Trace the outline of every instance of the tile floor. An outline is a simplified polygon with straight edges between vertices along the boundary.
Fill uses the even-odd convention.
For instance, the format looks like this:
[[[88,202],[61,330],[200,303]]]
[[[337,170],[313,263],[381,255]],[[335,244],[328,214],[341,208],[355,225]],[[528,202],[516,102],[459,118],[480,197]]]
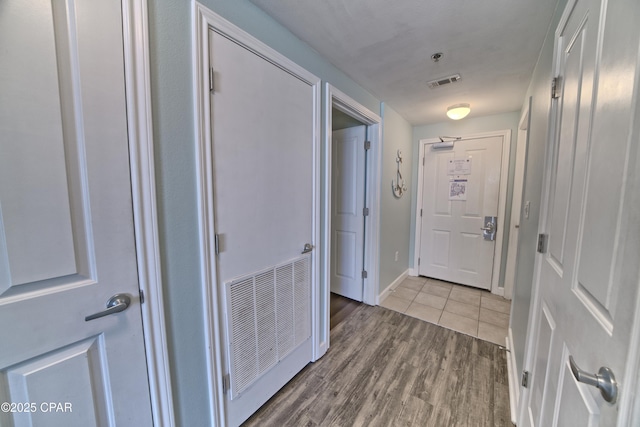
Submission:
[[[504,346],[508,330],[510,308],[511,302],[487,291],[422,277],[407,277],[379,304],[386,308],[469,335]]]

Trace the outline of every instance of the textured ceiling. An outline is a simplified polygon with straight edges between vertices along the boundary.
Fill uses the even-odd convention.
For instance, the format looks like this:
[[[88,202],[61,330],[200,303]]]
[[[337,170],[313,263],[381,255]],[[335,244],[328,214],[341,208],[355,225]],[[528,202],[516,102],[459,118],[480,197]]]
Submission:
[[[446,121],[446,106],[464,102],[471,103],[471,117],[516,111],[521,108],[529,81],[558,0],[273,0],[250,0],[378,98],[388,104],[414,125]],[[459,82],[433,89],[426,82],[456,73],[462,77]],[[431,55],[437,52],[444,53],[439,62],[432,62]]]

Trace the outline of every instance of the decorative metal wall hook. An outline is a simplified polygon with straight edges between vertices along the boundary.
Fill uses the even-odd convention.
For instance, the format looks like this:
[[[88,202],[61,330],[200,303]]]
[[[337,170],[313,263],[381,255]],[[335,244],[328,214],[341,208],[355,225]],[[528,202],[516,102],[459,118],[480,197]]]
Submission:
[[[397,167],[397,175],[395,183],[392,179],[392,189],[393,193],[396,198],[401,198],[406,191],[407,191],[407,187],[405,181],[402,176],[401,170],[402,158],[402,154],[401,150],[397,150],[397,155],[396,159]]]

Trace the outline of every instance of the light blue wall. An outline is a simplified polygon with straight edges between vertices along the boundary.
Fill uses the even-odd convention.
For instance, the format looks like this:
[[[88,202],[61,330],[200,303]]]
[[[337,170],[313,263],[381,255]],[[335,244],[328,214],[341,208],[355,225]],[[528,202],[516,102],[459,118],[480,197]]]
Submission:
[[[380,286],[379,293],[383,291],[397,278],[408,269],[409,261],[409,247],[411,224],[411,190],[414,186],[415,181],[411,178],[411,170],[413,162],[412,143],[412,126],[390,106],[382,104],[383,128],[383,144],[382,165],[380,229]],[[396,159],[397,155],[397,150],[401,150],[403,155],[402,174],[409,191],[400,198],[396,198],[392,192],[391,181],[396,181],[397,167]],[[398,251],[398,261],[395,261],[395,255]]]
[[[499,286],[502,287],[505,272],[510,224],[514,169],[516,154],[517,130],[520,117],[520,111],[483,117],[470,117],[457,121],[451,120],[432,125],[416,126],[413,130],[413,157],[412,178],[413,182],[417,182],[418,172],[419,140],[424,139],[435,138],[439,136],[462,136],[486,132],[511,129],[511,142],[506,207],[504,220],[503,248],[499,280]],[[412,190],[410,257],[410,265],[413,266],[415,247],[416,209],[417,197],[417,184]]]
[[[209,418],[210,399],[207,390],[204,336],[204,322],[198,244],[195,149],[192,74],[192,2],[185,0],[149,0],[149,10],[151,79],[154,143],[156,158],[157,195],[163,283],[172,379],[177,426],[211,426]],[[203,4],[329,83],[379,115],[380,101],[362,88],[252,4],[245,0],[205,0]]]
[[[549,130],[549,113],[551,105],[550,88],[553,72],[552,67],[554,43],[554,32],[568,0],[559,0],[555,14],[535,68],[523,107],[531,100],[528,150],[527,151],[526,175],[524,180],[522,202],[530,201],[530,214],[528,219],[523,218],[520,224],[516,274],[512,299],[510,323],[513,339],[513,351],[516,361],[515,372],[520,373],[523,368],[524,354],[533,280],[542,189],[545,154]]]

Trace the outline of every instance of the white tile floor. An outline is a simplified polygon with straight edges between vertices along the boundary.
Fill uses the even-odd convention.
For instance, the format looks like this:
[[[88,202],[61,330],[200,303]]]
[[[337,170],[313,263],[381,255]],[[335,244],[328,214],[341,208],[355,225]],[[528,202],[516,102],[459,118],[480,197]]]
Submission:
[[[380,305],[384,307],[404,314],[501,345],[505,345],[505,338],[508,332],[509,315],[511,302],[490,292],[423,277],[408,277],[399,284]]]

